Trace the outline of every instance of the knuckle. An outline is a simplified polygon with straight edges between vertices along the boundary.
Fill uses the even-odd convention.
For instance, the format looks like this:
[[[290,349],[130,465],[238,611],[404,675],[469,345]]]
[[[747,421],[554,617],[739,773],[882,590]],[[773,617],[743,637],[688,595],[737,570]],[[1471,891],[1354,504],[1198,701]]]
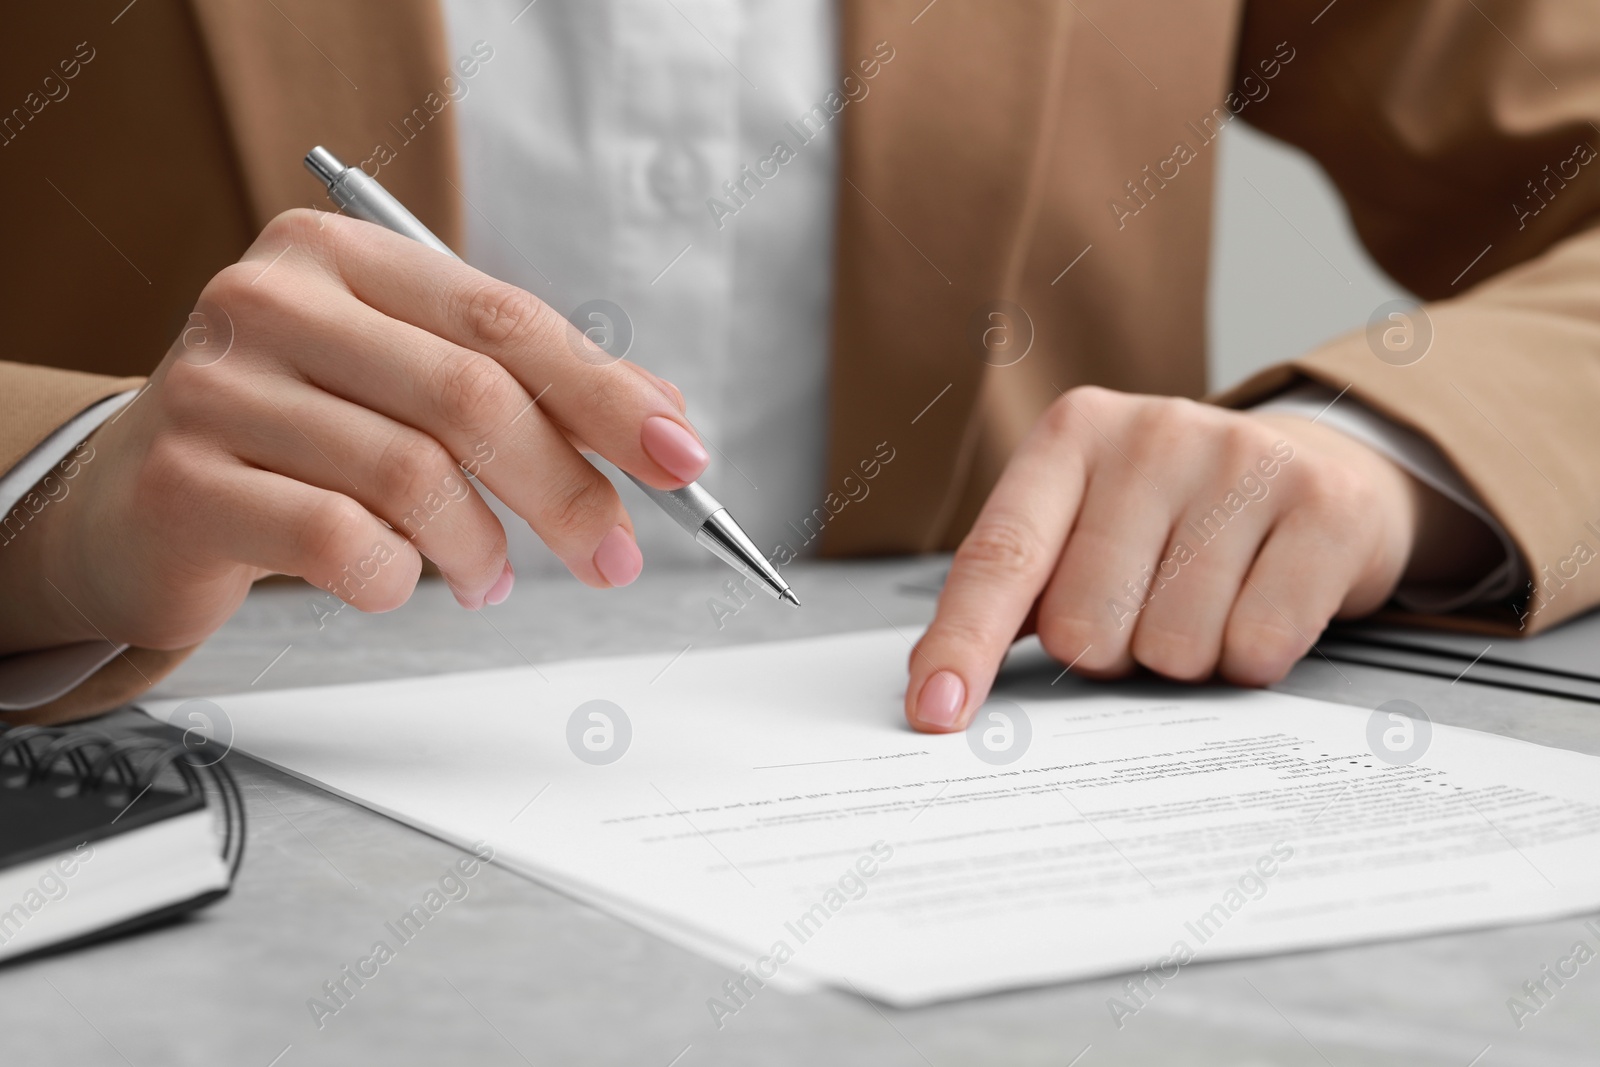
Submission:
[[[1031,573],[1043,562],[1044,549],[1038,537],[1021,522],[1010,518],[991,518],[979,523],[960,544],[954,556],[954,566],[1004,574]]]
[[[1093,657],[1088,651],[1103,629],[1090,620],[1063,612],[1041,612],[1037,625],[1037,630],[1041,645],[1048,654],[1060,662],[1069,663],[1082,657],[1086,663]]]
[[[1231,680],[1251,685],[1266,685],[1281,679],[1305,650],[1305,640],[1282,619],[1244,619],[1230,630],[1224,655],[1225,672]]]
[[[354,499],[330,493],[304,512],[293,534],[296,553],[303,561],[321,563],[331,567],[342,565],[360,557],[362,548],[361,535],[368,517],[366,512]]]
[[[580,540],[583,535],[612,520],[612,507],[607,490],[597,472],[584,463],[583,469],[575,469],[559,477],[548,489],[541,502],[542,521],[540,535],[564,539]]]
[[[318,239],[323,231],[322,218],[324,213],[309,208],[297,207],[285,210],[274,216],[263,229],[262,236],[276,243],[307,244]]]
[[[936,618],[914,648],[910,662],[912,671],[922,669],[931,674],[930,664],[940,667],[955,667],[984,657],[996,644],[996,636],[981,617],[965,612],[947,612]],[[1007,633],[1001,640],[1001,647],[1010,640],[1011,634]]]
[[[329,216],[325,213],[306,208],[293,208],[280,213],[267,222],[253,243],[244,263],[258,273],[271,261],[293,248],[322,260],[328,251],[329,232],[324,222]],[[275,274],[282,270],[287,263],[279,263],[270,273]]]
[[[1258,458],[1269,451],[1276,436],[1269,427],[1247,416],[1234,416],[1230,414],[1220,431],[1231,462],[1236,466],[1252,467]]]
[[[1207,413],[1202,406],[1186,398],[1163,396],[1139,396],[1129,398],[1129,421],[1135,429],[1143,433],[1175,427],[1191,433],[1198,425],[1205,422]]]
[[[378,466],[379,490],[383,500],[401,510],[423,500],[428,494],[441,488],[444,477],[454,469],[450,458],[441,446],[421,434],[400,431],[384,448]]]
[[[157,387],[152,388],[153,398],[159,402],[162,411],[174,427],[192,428],[210,423],[218,411],[234,411],[250,402],[248,398],[236,396],[235,376],[206,375],[204,369],[187,364],[180,359],[170,359]]]
[[[1135,632],[1131,650],[1134,659],[1156,673],[1182,681],[1197,681],[1209,676],[1215,669],[1218,652],[1218,640],[1196,633],[1145,622]]]
[[[491,518],[484,530],[482,535],[476,538],[477,556],[476,565],[481,571],[498,573],[502,565],[506,562],[509,548],[508,541],[503,525],[497,520]]]
[[[1068,390],[1049,405],[1043,417],[1043,421],[1048,431],[1055,435],[1070,436],[1085,430],[1090,430],[1090,424],[1098,422],[1119,395],[1102,387],[1080,385]]]
[[[1050,403],[1046,408],[1040,420],[1040,430],[1053,438],[1065,438],[1073,435],[1080,420],[1078,412],[1064,396]]]
[[[562,388],[577,399],[575,405],[578,409],[615,418],[638,419],[660,410],[660,400],[672,404],[671,396],[652,384],[631,375],[617,374],[612,367],[601,367],[594,372],[582,373],[562,380]]]
[[[1356,472],[1342,465],[1325,463],[1306,467],[1303,479],[1303,488],[1307,503],[1316,510],[1327,514],[1349,516],[1363,512],[1368,504],[1372,489]]]
[[[1200,406],[1183,398],[1161,397],[1139,397],[1130,409],[1127,421],[1126,442],[1121,446],[1132,456],[1146,463],[1161,465],[1192,450],[1197,435],[1207,432],[1205,413],[1199,410]]]
[[[632,403],[636,398],[642,402],[649,394],[646,388],[638,388],[636,382],[631,388],[628,379],[603,373],[582,375],[575,384],[581,393],[581,400],[577,406],[583,410],[593,412],[609,412],[618,410],[620,397],[625,397]]]
[[[494,282],[481,286],[464,297],[463,315],[469,334],[475,342],[488,348],[517,344],[535,339],[546,329],[551,312],[546,305],[524,290],[502,283]]]
[[[240,261],[228,265],[213,276],[202,290],[201,295],[202,299],[208,298],[224,305],[233,299],[249,292],[253,288],[251,284],[260,272],[260,267],[254,264]]]
[[[474,355],[464,355],[444,361],[438,370],[431,394],[435,399],[440,414],[450,429],[469,437],[483,437],[482,431],[504,404],[513,387],[509,374],[490,358]]]
[[[203,289],[197,307],[208,301],[223,309],[234,322],[235,330],[239,321],[250,320],[259,328],[266,326],[269,335],[271,325],[278,320],[292,321],[304,319],[308,305],[304,285],[299,284],[287,264],[281,262],[269,269],[269,261],[246,260],[231,264],[217,273]]]
[[[1066,391],[1061,399],[1070,401],[1072,405],[1091,414],[1107,410],[1111,406],[1125,399],[1123,394],[1102,386],[1089,384],[1076,386]]]
[[[161,433],[152,439],[137,469],[134,496],[155,508],[177,514],[187,514],[186,504],[197,495],[198,456],[193,446],[171,433]]]

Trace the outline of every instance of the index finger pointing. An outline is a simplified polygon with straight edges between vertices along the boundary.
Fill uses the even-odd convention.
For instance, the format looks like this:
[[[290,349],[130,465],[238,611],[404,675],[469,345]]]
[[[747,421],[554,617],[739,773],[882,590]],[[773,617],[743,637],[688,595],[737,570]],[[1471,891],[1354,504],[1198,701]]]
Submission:
[[[912,652],[906,699],[906,717],[913,727],[933,733],[961,730],[988,694],[1001,661],[1053,571],[1082,500],[1087,468],[1084,455],[1072,436],[1059,431],[1056,420],[1047,415],[1020,446],[959,549],[940,597],[935,618]]]

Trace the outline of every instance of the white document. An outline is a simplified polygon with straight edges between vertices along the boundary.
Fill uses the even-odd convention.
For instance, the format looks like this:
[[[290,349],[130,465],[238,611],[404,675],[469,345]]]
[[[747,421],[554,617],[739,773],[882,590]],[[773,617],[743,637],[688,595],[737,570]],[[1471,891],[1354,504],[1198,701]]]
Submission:
[[[388,682],[217,697],[240,751],[465,847],[486,840],[499,862],[727,963],[734,992],[707,991],[732,1011],[765,986],[827,981],[899,1005],[1141,968],[1170,980],[1187,962],[1542,918],[1600,908],[1600,759],[1478,732],[1267,692],[1157,685],[1103,687],[1079,683],[1053,665],[1011,671],[969,734],[926,736],[907,731],[901,714],[907,639],[889,631],[663,656],[616,658]],[[174,718],[183,701],[145,704],[156,717]]]

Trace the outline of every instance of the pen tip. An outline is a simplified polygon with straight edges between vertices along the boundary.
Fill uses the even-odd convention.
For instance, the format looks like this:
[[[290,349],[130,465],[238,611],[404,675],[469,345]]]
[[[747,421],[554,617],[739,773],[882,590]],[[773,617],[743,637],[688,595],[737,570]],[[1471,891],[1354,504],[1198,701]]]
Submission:
[[[800,602],[792,590],[786,588],[780,592],[780,599],[787,601],[797,607],[801,606]]]

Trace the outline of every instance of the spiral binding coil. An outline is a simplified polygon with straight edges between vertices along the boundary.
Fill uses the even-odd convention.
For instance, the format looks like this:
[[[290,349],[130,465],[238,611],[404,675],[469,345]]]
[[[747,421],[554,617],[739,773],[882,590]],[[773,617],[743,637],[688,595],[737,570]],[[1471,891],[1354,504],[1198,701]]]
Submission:
[[[93,728],[24,726],[6,727],[0,723],[0,788],[37,788],[63,765],[74,781],[71,787],[80,793],[103,793],[109,806],[127,810],[171,768],[190,794],[208,795],[208,782],[221,800],[223,831],[222,857],[232,879],[242,862],[245,838],[245,812],[238,784],[220,759],[208,762],[179,742],[143,736],[117,738]]]

